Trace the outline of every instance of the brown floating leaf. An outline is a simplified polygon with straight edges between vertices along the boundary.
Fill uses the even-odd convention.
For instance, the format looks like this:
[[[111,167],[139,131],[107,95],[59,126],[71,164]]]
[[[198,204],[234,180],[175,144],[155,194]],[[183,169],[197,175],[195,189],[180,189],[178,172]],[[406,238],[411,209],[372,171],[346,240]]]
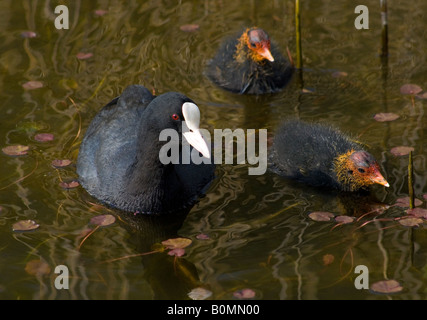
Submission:
[[[21,36],[24,38],[33,38],[37,36],[37,34],[35,32],[31,31],[25,31],[21,33]]]
[[[338,223],[346,224],[351,223],[353,222],[355,218],[353,217],[341,215],[340,216],[336,216],[335,219]]]
[[[91,217],[90,223],[93,224],[100,226],[107,226],[112,224],[115,222],[116,218],[112,215],[106,214],[108,215],[99,215],[92,218]]]
[[[186,32],[193,32],[199,30],[200,26],[197,24],[185,24],[180,26],[180,30]]]
[[[180,257],[183,256],[185,253],[185,249],[181,248],[176,248],[171,250],[167,253],[169,254],[167,255]]]
[[[254,290],[246,288],[246,289],[239,290],[234,292],[233,295],[235,297],[239,299],[249,299],[254,298],[256,294]]]
[[[417,98],[422,99],[427,99],[427,92],[424,92],[424,93],[416,95]]]
[[[95,10],[95,12],[94,12],[96,16],[102,16],[108,13],[108,12],[107,10],[97,9],[99,10]]]
[[[422,90],[422,88],[417,85],[413,84],[406,84],[402,86],[401,85],[400,91],[402,94],[406,94],[413,95],[420,93]]]
[[[420,218],[427,219],[427,209],[419,208],[412,208],[414,209],[409,209],[407,210],[407,214],[415,217]]]
[[[45,261],[41,260],[31,260],[26,264],[25,269],[26,272],[31,275],[38,276],[48,275],[51,271],[50,267]]]
[[[399,147],[395,147],[390,150],[391,153],[396,156],[402,156],[407,155],[411,152],[409,151],[414,151],[414,149],[413,147],[403,146],[397,146]]]
[[[332,73],[332,77],[337,78],[341,77],[345,77],[349,75],[348,74],[347,72],[343,72],[337,71]]]
[[[325,254],[323,257],[323,264],[326,266],[332,264],[334,260],[334,256],[331,254]]]
[[[22,87],[27,90],[32,90],[37,89],[43,87],[43,83],[39,81],[29,81],[23,84],[22,83]]]
[[[28,146],[18,145],[12,145],[14,146],[10,146],[2,148],[3,153],[10,156],[17,156],[26,155],[29,149],[29,147]]]
[[[399,292],[403,290],[403,288],[400,284],[400,283],[395,280],[385,280],[383,281],[379,281],[372,284],[370,288],[373,292],[386,294],[395,293]]]
[[[59,184],[62,188],[66,189],[70,189],[78,187],[79,185],[78,181],[72,181],[70,182],[60,182]]]
[[[80,52],[78,53],[77,53],[76,57],[81,60],[83,60],[91,58],[93,55],[93,53],[86,53]]]
[[[396,200],[395,205],[399,206],[400,207],[410,207],[410,198],[408,197],[404,197]],[[416,198],[415,199],[415,206],[420,206],[422,203],[422,201]]]
[[[317,212],[312,212],[308,215],[312,220],[319,221],[330,221],[334,216],[335,215],[329,212],[323,212],[319,211]]]
[[[400,117],[398,114],[392,113],[379,113],[374,115],[374,120],[379,121],[377,122],[382,122],[393,121],[399,118]]]
[[[408,217],[410,218],[403,218],[398,220],[399,223],[404,226],[411,227],[420,226],[418,225],[423,223],[423,220],[420,218],[412,217]]]
[[[54,139],[54,135],[50,133],[39,133],[34,136],[34,139],[39,142],[45,142],[52,141]]]
[[[30,231],[38,228],[40,226],[35,221],[31,220],[22,220],[13,224],[13,231]]]
[[[192,240],[187,238],[174,238],[163,241],[162,240],[162,245],[169,249],[176,249],[181,248],[181,249],[185,248],[191,244],[192,242]]]
[[[206,234],[199,234],[195,237],[199,240],[207,240],[211,238]]]
[[[212,292],[204,288],[200,287],[199,287],[191,290],[188,294],[189,297],[193,300],[204,300],[208,298],[212,295]]]
[[[51,162],[51,165],[57,168],[64,167],[65,167],[71,164],[71,160],[66,159],[60,160],[61,159],[56,159]]]
[[[427,199],[427,194],[424,194],[423,197],[426,201]]]

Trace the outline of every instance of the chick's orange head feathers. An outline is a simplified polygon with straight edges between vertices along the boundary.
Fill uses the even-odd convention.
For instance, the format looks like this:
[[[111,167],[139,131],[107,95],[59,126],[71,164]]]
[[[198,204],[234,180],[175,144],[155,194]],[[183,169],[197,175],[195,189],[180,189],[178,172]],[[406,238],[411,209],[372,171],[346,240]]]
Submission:
[[[273,63],[274,59],[270,50],[270,39],[267,33],[263,30],[259,28],[252,28],[247,31],[246,43],[248,47],[253,53],[253,58],[257,61],[261,61],[265,59]]]
[[[378,164],[374,157],[369,153],[365,151],[358,151],[351,154],[347,163],[347,169],[352,172],[352,174],[354,177],[365,185],[375,184],[376,183],[384,186],[389,188],[389,184],[380,172],[380,169]]]

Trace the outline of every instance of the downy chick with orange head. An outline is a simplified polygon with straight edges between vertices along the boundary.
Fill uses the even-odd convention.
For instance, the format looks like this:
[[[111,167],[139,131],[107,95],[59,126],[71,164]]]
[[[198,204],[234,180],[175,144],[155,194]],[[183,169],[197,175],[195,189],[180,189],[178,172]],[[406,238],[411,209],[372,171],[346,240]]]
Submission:
[[[279,91],[284,88],[291,78],[293,73],[293,67],[284,57],[280,52],[275,44],[271,42],[269,35],[261,28],[253,27],[246,30],[236,38],[230,38],[223,43],[214,57],[208,64],[206,74],[210,80],[220,87],[233,92],[243,94],[258,94],[273,93]]]
[[[339,131],[328,126],[292,120],[284,123],[277,132],[269,152],[269,163],[272,170],[280,175],[290,178],[315,186],[331,187],[343,191],[356,191],[367,189],[370,185],[379,184],[389,188],[389,184],[380,172],[380,168],[373,155],[363,149],[363,147]]]

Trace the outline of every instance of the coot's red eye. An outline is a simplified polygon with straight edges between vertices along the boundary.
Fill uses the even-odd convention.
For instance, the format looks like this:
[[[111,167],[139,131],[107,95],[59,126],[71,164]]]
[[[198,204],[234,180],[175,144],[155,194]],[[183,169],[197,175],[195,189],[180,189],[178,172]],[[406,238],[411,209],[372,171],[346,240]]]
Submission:
[[[180,117],[178,116],[180,115],[174,114],[172,116],[173,121],[174,120],[179,120]]]

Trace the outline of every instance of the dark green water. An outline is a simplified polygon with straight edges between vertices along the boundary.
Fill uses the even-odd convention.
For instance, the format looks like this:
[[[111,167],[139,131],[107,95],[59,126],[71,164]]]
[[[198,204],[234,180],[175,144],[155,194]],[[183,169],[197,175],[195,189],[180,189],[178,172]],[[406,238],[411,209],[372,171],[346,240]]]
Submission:
[[[390,153],[391,148],[404,145],[414,147],[415,195],[421,199],[427,194],[426,153],[426,100],[415,99],[415,105],[398,91],[403,84],[414,83],[427,90],[426,1],[394,1],[389,3],[389,56],[386,64],[380,60],[381,34],[379,1],[369,1],[369,30],[355,30],[354,1],[301,1],[304,84],[312,93],[301,93],[298,77],[281,93],[258,98],[233,95],[213,86],[203,75],[203,68],[223,38],[244,27],[255,25],[263,27],[286,55],[286,46],[295,56],[294,1],[103,1],[22,1],[1,0],[0,5],[0,147],[18,144],[31,146],[28,155],[16,158],[0,153],[0,299],[188,299],[188,291],[199,286],[212,291],[211,299],[235,299],[232,292],[246,288],[255,290],[255,299],[425,299],[427,287],[427,232],[424,224],[417,228],[404,227],[391,219],[404,215],[404,208],[390,207],[373,221],[376,215],[370,215],[358,222],[335,228],[336,222],[313,222],[307,215],[313,211],[330,211],[337,215],[363,215],[379,204],[393,205],[398,198],[407,196],[407,156],[397,157]],[[373,187],[370,197],[344,197],[332,192],[299,185],[271,174],[248,176],[248,165],[225,165],[217,167],[217,177],[204,198],[186,215],[170,218],[133,217],[114,212],[118,219],[114,225],[98,229],[79,247],[90,220],[94,215],[112,213],[106,208],[92,207],[95,202],[81,187],[65,190],[58,183],[76,178],[75,163],[83,133],[96,112],[130,84],[140,83],[159,94],[177,90],[192,98],[202,110],[201,126],[211,131],[215,128],[267,128],[271,134],[282,120],[291,117],[328,122],[364,141],[376,157],[391,187]],[[378,295],[354,286],[356,265],[367,265],[370,283],[395,278],[404,289],[395,295]],[[179,236],[194,240],[183,257],[175,260],[164,252],[107,262],[108,260],[151,251],[154,243]],[[70,15],[70,30],[55,30],[53,8],[58,4],[67,4]],[[70,272],[69,290],[56,290],[54,268],[66,264]],[[25,269],[31,260],[43,260],[51,269],[49,274],[31,275]],[[33,219],[41,226],[34,231],[18,233],[11,230],[15,221]],[[373,114],[390,111],[401,115],[397,121],[380,123],[373,120]],[[50,165],[53,159],[70,159],[74,164],[57,170]],[[52,142],[36,142],[34,135],[43,132],[55,134]],[[30,80],[43,82],[44,87],[27,91],[21,86]],[[179,28],[186,24],[199,24],[198,31],[184,32]],[[28,30],[36,32],[36,38],[22,38],[21,33]],[[91,59],[76,59],[78,52],[93,53]],[[334,261],[326,266],[322,260],[326,254],[333,255]],[[208,240],[196,239],[199,233],[210,235]],[[335,71],[346,72],[347,76],[333,77]],[[94,14],[99,8],[108,12],[102,16]]]

